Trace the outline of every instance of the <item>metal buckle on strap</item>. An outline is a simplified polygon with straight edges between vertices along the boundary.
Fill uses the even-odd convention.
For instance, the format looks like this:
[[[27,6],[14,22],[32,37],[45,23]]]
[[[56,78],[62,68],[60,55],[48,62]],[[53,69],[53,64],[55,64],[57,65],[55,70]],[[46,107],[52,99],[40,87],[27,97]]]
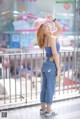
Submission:
[[[53,59],[51,58],[48,60],[53,61]]]
[[[53,58],[49,58],[51,57],[47,58],[47,60],[52,61],[54,61]]]

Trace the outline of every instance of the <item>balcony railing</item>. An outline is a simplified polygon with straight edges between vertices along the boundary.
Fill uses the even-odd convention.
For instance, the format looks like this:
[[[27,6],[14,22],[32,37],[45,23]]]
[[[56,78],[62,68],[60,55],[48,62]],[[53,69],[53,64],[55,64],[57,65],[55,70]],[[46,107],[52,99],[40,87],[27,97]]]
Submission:
[[[11,108],[18,107],[22,106],[35,104],[39,103],[39,96],[41,88],[41,67],[44,60],[46,59],[45,55],[44,53],[44,58],[42,52],[38,53],[16,53],[10,54],[12,53],[6,54],[0,54],[0,92],[0,109]],[[79,51],[63,51],[65,52],[60,52],[60,78],[58,79],[56,79],[56,88],[54,97],[53,97],[55,101],[58,100],[69,98],[76,97],[80,96],[80,76],[79,78],[77,74],[78,70],[77,63],[78,63],[77,59]]]

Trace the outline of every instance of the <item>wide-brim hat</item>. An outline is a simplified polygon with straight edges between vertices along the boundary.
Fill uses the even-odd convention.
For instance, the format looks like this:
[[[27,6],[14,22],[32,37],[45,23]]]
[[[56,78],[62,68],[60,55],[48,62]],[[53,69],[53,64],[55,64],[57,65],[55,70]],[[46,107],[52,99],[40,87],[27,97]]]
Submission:
[[[41,25],[46,23],[47,22],[53,22],[49,19],[47,18],[38,18],[34,21],[34,25],[35,29],[39,29]]]

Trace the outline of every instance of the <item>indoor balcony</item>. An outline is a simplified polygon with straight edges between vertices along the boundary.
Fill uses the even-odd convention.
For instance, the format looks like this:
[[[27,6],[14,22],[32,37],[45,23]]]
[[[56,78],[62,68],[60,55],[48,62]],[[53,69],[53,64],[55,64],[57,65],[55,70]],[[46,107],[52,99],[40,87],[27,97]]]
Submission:
[[[36,118],[40,119],[42,118],[44,119],[45,117],[40,116],[39,112],[40,104],[40,100],[39,98],[41,86],[41,70],[42,62],[46,59],[45,57],[45,53],[41,52],[35,53],[30,53],[18,52],[16,53],[4,53],[6,54],[1,53],[0,56],[0,79],[0,105],[1,117],[6,117],[6,115],[8,119],[12,118],[15,119],[17,118],[22,119],[30,118],[28,119]],[[61,60],[60,66],[61,72],[60,79],[58,80],[56,80],[56,87],[55,94],[53,98],[54,101],[52,109],[58,114],[53,118],[57,119],[65,117],[65,119],[79,119],[80,117],[80,77],[76,74],[78,74],[78,56],[80,52],[78,51],[61,51],[60,54],[60,62]],[[15,111],[13,110],[16,109]]]

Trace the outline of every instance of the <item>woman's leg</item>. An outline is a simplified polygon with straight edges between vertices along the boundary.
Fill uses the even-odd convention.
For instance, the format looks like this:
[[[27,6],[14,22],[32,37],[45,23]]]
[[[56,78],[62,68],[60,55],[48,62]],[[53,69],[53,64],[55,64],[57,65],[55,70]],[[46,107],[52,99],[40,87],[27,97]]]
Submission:
[[[53,99],[53,96],[55,91],[56,77],[56,71],[54,62],[48,62],[47,73],[46,71],[47,83],[46,96],[47,112],[51,112],[51,107]]]
[[[46,112],[51,112],[51,104],[47,104],[46,110],[48,111]]]
[[[41,103],[41,109],[44,110],[46,109],[46,104],[42,102]]]
[[[45,102],[46,94],[47,83],[46,80],[47,82],[46,78],[45,73],[42,72],[42,78],[43,76],[42,81],[42,85],[40,97],[41,105],[41,109],[44,110],[45,110],[46,106]]]

